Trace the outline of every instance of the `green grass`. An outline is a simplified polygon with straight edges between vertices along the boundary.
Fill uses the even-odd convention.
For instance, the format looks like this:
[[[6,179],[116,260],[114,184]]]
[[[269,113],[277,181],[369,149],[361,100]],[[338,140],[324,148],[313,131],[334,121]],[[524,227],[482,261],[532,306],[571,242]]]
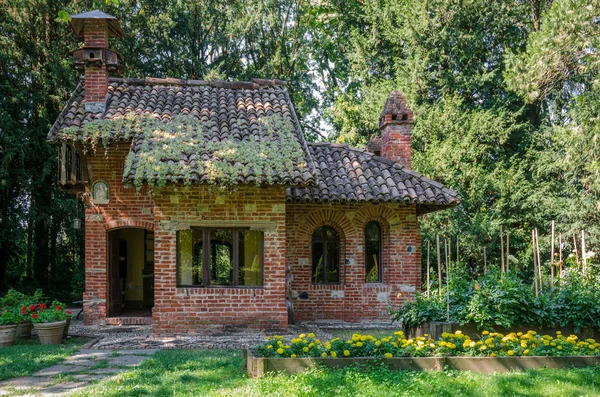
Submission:
[[[567,397],[600,395],[600,368],[592,368],[565,370],[541,370],[490,375],[454,371],[440,372],[424,372],[392,371],[382,366],[368,367],[354,367],[341,370],[316,369],[300,375],[270,375],[261,379],[249,379],[241,370],[241,352],[232,350],[173,350],[158,352],[138,368],[92,385],[74,396],[80,397],[97,396],[233,396],[237,397],[256,396],[379,396],[525,396],[530,397],[553,396]]]
[[[51,366],[64,360],[69,357],[89,340],[86,338],[71,338],[60,345],[40,345],[39,340],[17,341],[14,346],[6,347],[0,347],[0,380],[2,380],[29,375],[41,369]]]

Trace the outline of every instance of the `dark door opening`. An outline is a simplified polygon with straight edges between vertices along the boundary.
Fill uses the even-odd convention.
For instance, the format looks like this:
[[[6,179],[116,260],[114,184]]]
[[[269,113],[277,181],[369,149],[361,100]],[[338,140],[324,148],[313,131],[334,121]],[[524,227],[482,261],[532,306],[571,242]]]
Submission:
[[[142,317],[150,316],[154,301],[154,233],[148,230],[135,228],[126,228],[109,232],[109,236],[108,291],[108,317],[117,317],[121,316]]]

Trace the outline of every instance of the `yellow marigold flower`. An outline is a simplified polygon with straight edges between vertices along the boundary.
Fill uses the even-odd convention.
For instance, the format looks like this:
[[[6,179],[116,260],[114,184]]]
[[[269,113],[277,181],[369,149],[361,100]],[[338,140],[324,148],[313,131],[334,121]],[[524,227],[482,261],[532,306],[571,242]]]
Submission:
[[[556,331],[556,335],[560,335],[563,333],[560,331]]]
[[[327,353],[325,352],[324,351],[321,355],[321,357],[326,358],[327,357]]]
[[[381,347],[381,342],[380,341],[376,341],[375,344],[375,345],[379,347],[380,345]]]
[[[476,343],[472,341],[469,343],[469,347],[475,347]]]
[[[295,344],[299,342],[300,340],[296,338],[293,338],[291,341],[292,344]]]
[[[391,345],[397,348],[398,347],[398,343],[394,342],[390,343],[393,344]]]
[[[362,342],[358,342],[354,345],[357,347],[362,347],[363,345],[363,343]]]
[[[538,333],[536,331],[530,330],[527,332],[532,335],[536,335]]]
[[[529,353],[529,349],[525,349],[523,353],[523,355],[527,355]]]
[[[314,338],[315,336],[315,334],[313,333],[309,333],[308,336],[310,338]]]
[[[364,336],[361,336],[360,340],[363,342],[367,340],[367,337],[363,335]]]
[[[482,345],[480,348],[480,350],[484,351],[488,348],[487,347],[486,345]]]
[[[557,346],[558,351],[559,350],[562,350],[563,349],[562,346]]]
[[[330,342],[326,342],[325,345],[326,349],[329,350],[331,349],[331,344]]]
[[[522,332],[518,332],[517,335],[517,336],[521,336],[524,334]]]
[[[281,355],[282,354],[284,353],[284,349],[280,348],[278,350],[277,348],[277,353]]]
[[[496,354],[495,353],[491,353],[490,356],[491,357],[496,357]]]
[[[350,351],[348,350],[344,350],[343,354],[347,357],[350,356]]]
[[[443,332],[442,335],[443,338],[448,338],[449,334],[447,332]]]
[[[424,335],[424,337],[428,337],[429,336],[426,332]]]
[[[384,356],[386,358],[391,358],[394,356],[390,353],[385,353]]]
[[[293,354],[289,357],[294,358],[298,357],[295,355],[297,354]]]
[[[485,332],[484,330],[482,334],[484,335],[488,335],[489,333],[490,332],[486,330]]]
[[[308,347],[304,347],[303,350],[305,353],[309,351],[309,348]]]
[[[320,346],[321,345],[321,341],[317,339],[316,341],[315,339],[315,343]]]
[[[303,333],[299,335],[300,340],[301,339],[306,337],[306,334]]]
[[[272,349],[274,347],[272,345],[268,345],[267,347],[268,349]]]
[[[513,356],[515,354],[513,350],[508,350],[507,354],[510,356]]]
[[[446,346],[447,343],[445,341],[442,341],[438,342],[438,345],[444,347],[442,346]]]
[[[307,346],[310,348],[312,348],[314,345],[314,343],[311,343]]]
[[[555,342],[551,342],[550,345],[554,347],[555,345],[556,347],[556,343]]]
[[[270,341],[271,339],[270,335],[269,337],[268,335],[266,338],[267,341]]]
[[[337,353],[334,351],[331,352],[331,357],[334,358],[338,357],[337,356]]]
[[[461,335],[462,333],[462,331],[460,330],[458,330],[456,331],[455,332],[456,335]]]

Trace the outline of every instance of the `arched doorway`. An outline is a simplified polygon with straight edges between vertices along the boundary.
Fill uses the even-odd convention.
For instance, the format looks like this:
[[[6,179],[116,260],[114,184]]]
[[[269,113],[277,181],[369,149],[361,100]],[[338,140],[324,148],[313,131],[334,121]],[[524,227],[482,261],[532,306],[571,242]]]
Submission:
[[[135,317],[150,317],[152,308],[154,304],[154,231],[140,228],[121,228],[108,232],[109,253],[108,264],[108,298],[107,317],[118,317],[122,316]]]

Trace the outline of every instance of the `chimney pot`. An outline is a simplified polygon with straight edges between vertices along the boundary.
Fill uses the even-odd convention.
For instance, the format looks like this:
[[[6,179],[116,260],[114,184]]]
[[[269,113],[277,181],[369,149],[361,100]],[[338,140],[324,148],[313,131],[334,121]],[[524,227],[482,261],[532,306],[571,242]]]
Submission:
[[[106,108],[106,95],[108,91],[108,72],[118,72],[122,70],[119,54],[108,48],[108,37],[124,37],[117,18],[100,11],[96,10],[71,16],[71,25],[75,33],[84,38],[84,47],[73,52],[73,68],[84,71],[85,96],[84,100],[86,112],[97,113],[103,113]]]
[[[381,156],[401,164],[406,168],[411,169],[411,127],[413,123],[413,114],[406,101],[403,95],[397,91],[392,91],[387,99],[383,110],[379,120],[379,126],[381,133]]]

